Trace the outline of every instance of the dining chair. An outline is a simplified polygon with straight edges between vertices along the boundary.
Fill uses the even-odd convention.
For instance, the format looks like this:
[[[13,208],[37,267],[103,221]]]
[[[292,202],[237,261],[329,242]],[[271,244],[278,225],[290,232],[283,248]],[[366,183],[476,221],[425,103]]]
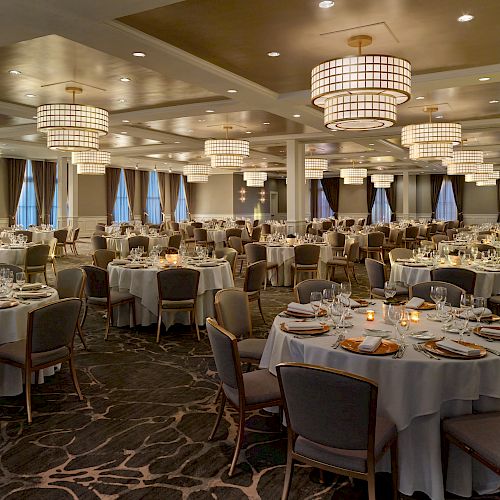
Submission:
[[[26,247],[26,253],[24,270],[28,281],[30,283],[32,275],[43,274],[46,283],[47,285],[46,263],[47,265],[50,247],[49,245],[41,244],[37,245]]]
[[[477,274],[473,271],[465,268],[447,267],[439,267],[431,271],[431,280],[436,281],[441,281],[454,284],[463,289],[469,294],[473,294],[475,286]]]
[[[191,225],[194,229],[201,228],[203,227],[203,223],[199,222],[192,222]]]
[[[367,234],[366,242],[367,242],[366,246],[361,246],[360,249],[367,257],[369,257],[374,254],[379,257],[381,262],[385,261],[384,260],[383,250],[384,240],[385,237],[383,232],[372,232]]]
[[[237,251],[232,248],[226,247],[216,248],[215,253],[216,258],[223,258],[229,262],[233,276],[234,277],[236,270],[235,271],[236,263],[237,255],[238,255]]]
[[[24,271],[24,269],[19,266],[11,264],[5,263],[0,263],[0,271],[4,269],[6,269],[10,271],[14,274],[14,279],[16,274]]]
[[[135,296],[128,292],[124,292],[110,289],[109,284],[109,278],[107,270],[95,266],[85,265],[82,268],[86,274],[85,286],[84,309],[82,320],[80,326],[83,329],[87,314],[89,305],[98,307],[105,308],[107,312],[106,317],[106,326],[104,339],[108,340],[109,329],[113,321],[113,308],[123,305],[128,304],[132,312],[133,326],[136,326]]]
[[[237,251],[237,255],[236,260],[240,262],[240,268],[239,273],[241,274],[244,262],[246,262],[247,258],[245,254],[243,243],[241,237],[235,236],[230,236],[228,239],[228,246],[233,249]]]
[[[75,255],[78,255],[76,244],[78,240],[79,236],[80,228],[78,227],[74,229],[73,229],[66,242],[66,246],[68,244],[72,251]]]
[[[173,231],[179,231],[180,226],[178,222],[173,221],[169,221],[169,228]]]
[[[297,285],[299,273],[312,273],[319,277],[319,268],[320,246],[312,244],[302,244],[294,247],[294,261],[291,266],[292,272],[294,279],[294,286]]]
[[[404,231],[396,228],[391,228],[389,234],[387,241],[383,244],[384,251],[389,251],[395,248],[403,247],[403,241]]]
[[[262,229],[261,234],[264,236],[270,235],[271,233],[271,225],[268,223],[263,223],[261,226]]]
[[[466,293],[464,289],[456,285],[442,281],[428,281],[419,283],[409,286],[409,297],[410,299],[415,296],[423,299],[428,302],[434,302],[430,295],[431,287],[434,286],[440,286],[446,288],[447,292],[446,302],[448,302],[454,307],[459,307],[462,293]]]
[[[195,245],[203,246],[207,247],[209,246],[208,239],[208,233],[206,229],[202,228],[195,227],[194,231],[194,235]]]
[[[321,292],[325,289],[332,289],[333,282],[329,280],[315,279],[307,279],[297,284],[294,288],[294,293],[297,301],[301,304],[306,304],[310,302],[310,296],[311,292]]]
[[[413,258],[413,250],[405,248],[393,248],[389,253],[389,259],[391,266],[392,266],[397,263],[398,258],[399,259],[408,259]]]
[[[445,235],[446,229],[446,223],[445,221],[441,221],[436,223],[436,234],[441,234]]]
[[[129,238],[128,237],[128,242],[129,250],[132,250],[134,248],[143,247],[146,254],[149,250],[149,237],[140,235],[136,236],[133,236]]]
[[[185,227],[185,230],[189,239],[192,239],[194,242],[194,229],[195,229],[191,224],[187,224]]]
[[[267,274],[267,262],[263,260],[263,261],[256,262],[248,265],[246,270],[243,289],[247,294],[249,302],[257,301],[260,313],[264,323],[267,324],[263,313],[261,301],[261,291],[263,288]]]
[[[121,235],[125,235],[126,234],[128,229],[129,229],[132,231],[136,228],[132,225],[128,224],[124,224],[120,226],[120,229]]]
[[[331,220],[325,220],[327,221],[322,221],[322,225],[321,230],[325,232],[331,230],[333,224]]]
[[[479,252],[496,251],[496,247],[492,245],[481,243],[477,245],[477,248]]]
[[[186,268],[178,269],[165,269],[157,273],[158,301],[158,312],[157,335],[156,342],[159,343],[162,320],[162,313],[169,311],[182,311],[189,312],[191,321],[190,320],[191,327],[194,323],[198,341],[200,341],[200,335],[196,315],[196,304],[200,274],[198,270]]]
[[[384,234],[384,238],[387,239],[389,238],[391,229],[389,226],[384,225],[380,225],[375,228],[375,231],[380,232],[381,232]]]
[[[428,225],[423,225],[419,226],[419,232],[417,236],[417,239],[419,243],[423,240],[428,240],[430,237],[430,226]]]
[[[268,272],[274,270],[276,273],[276,279],[278,280],[278,263],[272,263],[267,261],[267,249],[264,245],[256,243],[247,243],[245,246],[245,252],[247,259],[247,263],[250,264],[261,261],[266,261],[267,269]],[[266,285],[267,283],[267,273],[266,275]]]
[[[182,239],[182,235],[180,234],[175,234],[170,236],[169,235],[168,243],[168,247],[172,247],[178,249],[180,248],[180,246]]]
[[[344,227],[348,228],[354,225],[355,224],[355,220],[351,218],[349,218],[344,220]]]
[[[85,283],[85,272],[80,268],[68,268],[66,269],[60,270],[56,277],[56,289],[58,293],[59,299],[74,298],[83,299]],[[77,332],[85,350],[88,350],[81,327],[79,322],[77,322]]]
[[[433,243],[435,244],[436,248],[438,248],[438,246],[441,241],[447,241],[448,239],[448,237],[444,234],[435,233],[431,238]]]
[[[91,240],[91,246],[93,251],[95,251],[99,249],[107,249],[107,241],[105,237],[101,235],[92,235]]]
[[[385,298],[384,288],[385,286],[385,265],[377,260],[366,258],[365,263],[366,269],[370,287],[370,298],[372,298],[374,294],[379,297]],[[396,284],[396,297],[408,296],[408,290],[406,287]]]
[[[240,228],[228,228],[224,231],[226,232],[226,241],[229,242],[229,238],[234,236],[236,237],[240,237],[241,239],[242,229]]]
[[[252,231],[251,236],[252,242],[254,242],[258,243],[260,240],[262,231],[262,227],[260,226],[254,226]]]
[[[160,256],[170,255],[179,253],[179,249],[174,247],[163,247],[161,251],[160,252]]]
[[[437,228],[437,224],[435,223],[430,223],[428,224],[429,232],[429,238],[430,240],[435,233],[436,235]]]
[[[53,272],[55,276],[57,275],[56,266],[56,257],[57,239],[52,237],[48,243],[49,247],[49,251],[47,259],[47,263],[50,263],[52,267]]]
[[[62,254],[66,254],[66,243],[68,236],[68,229],[60,229],[53,232],[54,236],[57,240],[56,250],[59,249],[62,251]]]
[[[246,413],[269,407],[278,406],[280,410],[279,414],[281,430],[282,415],[281,411],[282,401],[277,379],[266,369],[259,369],[244,373],[242,371],[237,339],[234,335],[223,328],[213,318],[208,318],[206,324],[208,337],[212,350],[217,371],[222,384],[222,391],[220,405],[217,417],[208,439],[209,441],[213,440],[223,415],[226,402],[238,411],[239,421],[234,453],[228,474],[229,478],[233,476],[243,442],[246,417]]]
[[[392,476],[392,500],[398,500],[398,443],[396,425],[388,418],[377,415],[378,386],[372,380],[335,369],[299,363],[283,363],[277,365],[276,369],[284,406],[288,434],[287,459],[282,500],[288,499],[292,478],[294,461],[341,475],[363,480],[368,483],[368,500],[376,500],[375,485],[375,465],[390,450]]]
[[[403,243],[406,248],[413,248],[416,244],[418,242],[417,238],[419,234],[419,227],[417,226],[408,226],[404,231]]]
[[[50,303],[28,312],[26,339],[0,345],[0,363],[10,365],[22,370],[25,383],[25,393],[28,423],[32,423],[31,388],[32,373],[37,381],[40,370],[68,361],[73,384],[80,400],[83,400],[76,373],[73,354],[74,337],[81,308],[81,300],[77,298],[69,298]]]
[[[92,257],[93,265],[103,269],[107,269],[109,263],[115,259],[116,255],[114,251],[106,249],[100,249],[93,252]]]
[[[17,230],[13,232],[17,236],[21,235],[26,237],[29,244],[30,242],[31,244],[33,235],[32,231],[24,230]]]
[[[357,284],[357,278],[355,272],[355,263],[359,250],[359,242],[355,240],[347,240],[345,247],[345,254],[342,256],[334,256],[331,260],[327,262],[327,278],[333,281],[335,277],[335,272],[337,267],[343,268],[347,278],[351,283],[350,270],[354,279]]]
[[[447,229],[446,232],[446,234],[448,241],[453,241],[456,234],[458,234],[458,231],[455,229]]]
[[[100,231],[105,231],[105,225],[101,224],[96,224],[95,229],[95,230]]]
[[[345,234],[337,231],[329,231],[326,236],[327,242],[331,249],[334,255],[338,256],[339,253],[343,254],[345,248],[346,236]]]

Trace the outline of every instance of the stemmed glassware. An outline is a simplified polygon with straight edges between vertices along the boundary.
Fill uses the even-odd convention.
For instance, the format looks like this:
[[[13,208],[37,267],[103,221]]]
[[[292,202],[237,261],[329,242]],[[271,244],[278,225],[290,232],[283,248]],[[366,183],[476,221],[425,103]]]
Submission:
[[[389,321],[395,328],[396,334],[398,333],[398,329],[397,327],[398,323],[400,320],[403,308],[402,305],[398,304],[389,304],[387,312],[387,317]]]
[[[396,324],[396,328],[398,332],[400,337],[400,342],[402,346],[406,344],[405,340],[405,336],[409,330],[410,326],[410,316],[409,314],[402,306],[399,317]]]
[[[16,274],[16,282],[19,286],[21,292],[24,285],[26,282],[26,276],[25,272],[19,272],[17,273]]]
[[[384,292],[385,298],[389,300],[395,296],[397,292],[396,283],[390,281],[386,281],[384,284]]]
[[[329,321],[333,324],[333,315],[332,306],[335,299],[335,294],[333,288],[327,288],[323,290],[322,295],[322,300],[323,306],[327,313]]]
[[[480,326],[481,320],[486,311],[487,305],[487,299],[483,297],[474,297],[473,301],[473,305],[472,312],[473,313],[478,324],[477,326]]]
[[[310,303],[315,316],[315,320],[317,320],[319,311],[321,307],[322,299],[322,292],[315,291],[310,293]]]

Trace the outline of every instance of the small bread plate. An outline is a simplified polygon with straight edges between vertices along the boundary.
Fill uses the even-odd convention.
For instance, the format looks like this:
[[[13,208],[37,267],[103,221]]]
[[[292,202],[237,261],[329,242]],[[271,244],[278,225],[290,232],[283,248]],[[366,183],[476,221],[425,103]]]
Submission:
[[[409,336],[414,339],[421,340],[437,340],[436,335],[430,332],[429,332],[421,331],[423,332],[419,332],[411,333]]]
[[[349,338],[341,342],[340,345],[343,349],[356,353],[366,355],[378,355],[380,356],[393,354],[398,351],[400,346],[395,342],[388,340],[382,339],[382,341],[378,348],[372,352],[359,351],[359,345],[364,341],[365,337],[356,337],[354,338]]]
[[[483,338],[488,339],[486,340],[500,341],[500,327],[485,327],[485,328],[497,330],[498,331],[498,335],[492,334],[486,333],[488,332],[483,332],[482,329],[484,327],[475,327],[473,330],[474,334]]]
[[[447,350],[437,345],[435,340],[427,342],[423,345],[425,349],[433,354],[440,356],[456,359],[478,359],[486,356],[487,352],[482,346],[473,343],[462,341],[454,341],[456,342],[470,348],[478,349],[480,350],[480,354],[476,356],[468,356]]]
[[[298,330],[288,328],[286,323],[281,323],[280,327],[282,331],[283,331],[287,333],[291,333],[297,335],[306,335],[304,336],[320,335],[325,333],[329,331],[329,326],[325,324],[319,329],[310,330],[306,330],[296,329]]]

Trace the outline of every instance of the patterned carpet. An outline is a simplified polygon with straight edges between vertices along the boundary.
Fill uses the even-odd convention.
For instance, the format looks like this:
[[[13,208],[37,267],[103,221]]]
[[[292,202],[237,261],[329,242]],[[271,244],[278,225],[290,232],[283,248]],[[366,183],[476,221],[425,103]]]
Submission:
[[[207,443],[206,438],[217,414],[214,399],[217,383],[208,340],[197,342],[187,327],[175,326],[162,336],[161,344],[155,344],[155,326],[136,330],[112,328],[108,342],[103,341],[104,321],[100,312],[90,312],[85,327],[89,350],[84,352],[78,338],[75,342],[78,376],[85,399],[80,403],[73,391],[67,367],[43,384],[35,387],[33,397],[34,419],[32,425],[27,426],[22,396],[0,399],[0,498],[15,499],[154,499],[275,499],[281,497],[286,451],[286,433],[280,432],[277,418],[262,412],[255,413],[248,421],[243,451],[236,473],[231,479],[227,474],[236,433],[235,414],[227,410],[215,442]],[[324,483],[320,483],[317,471],[306,467],[296,467],[290,499],[316,499],[359,500],[367,498],[364,483],[326,475]],[[292,298],[291,289],[269,287],[264,293],[264,312],[269,321]],[[81,257],[69,256],[57,260],[58,269],[89,262],[88,244],[80,244]],[[380,473],[377,478],[378,499],[390,499],[390,476]],[[357,271],[360,284],[355,286],[354,295],[366,296],[367,285],[366,276],[359,264]],[[253,319],[256,335],[266,336],[268,330],[254,309]],[[426,499],[426,495],[414,495],[414,499]]]

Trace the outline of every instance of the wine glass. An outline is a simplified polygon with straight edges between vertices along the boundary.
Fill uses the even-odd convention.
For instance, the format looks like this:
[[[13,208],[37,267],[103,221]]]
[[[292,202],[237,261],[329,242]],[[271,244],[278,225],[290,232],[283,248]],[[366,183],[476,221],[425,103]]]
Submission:
[[[314,291],[310,293],[310,303],[315,316],[316,321],[317,320],[319,311],[321,306],[322,296],[322,292]]]
[[[473,301],[473,305],[472,312],[473,313],[478,324],[479,327],[481,322],[482,317],[485,313],[487,306],[487,299],[483,297],[474,297]]]
[[[322,302],[325,310],[326,310],[328,316],[329,322],[330,320],[333,324],[332,313],[332,306],[335,296],[333,288],[327,288],[323,290],[322,295]]]
[[[402,306],[399,304],[389,304],[387,313],[387,317],[390,323],[395,327],[396,333],[398,333],[397,328],[397,323],[398,323],[401,316],[402,310]]]
[[[19,272],[17,273],[16,274],[16,282],[19,286],[21,292],[24,285],[26,282],[26,276],[25,272]]]
[[[386,299],[390,299],[394,297],[396,295],[397,291],[396,283],[391,281],[386,281],[384,284],[384,294]]]
[[[396,328],[398,332],[400,337],[400,341],[401,345],[405,345],[405,334],[409,331],[410,323],[410,314],[401,307],[401,311],[399,319],[396,324]]]

